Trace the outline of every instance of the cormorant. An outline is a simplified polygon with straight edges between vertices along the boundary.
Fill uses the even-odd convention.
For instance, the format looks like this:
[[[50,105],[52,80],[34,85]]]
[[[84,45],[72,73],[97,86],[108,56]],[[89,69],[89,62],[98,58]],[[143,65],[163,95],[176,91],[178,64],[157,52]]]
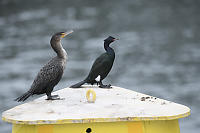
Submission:
[[[14,100],[20,102],[20,101],[24,101],[29,97],[35,94],[39,95],[40,94],[45,94],[47,95],[47,99],[45,100],[56,100],[60,99],[58,95],[51,95],[51,91],[52,92],[55,85],[57,85],[60,80],[62,76],[64,71],[67,58],[67,54],[61,44],[61,39],[74,31],[71,31],[67,32],[60,32],[53,35],[50,42],[51,46],[53,49],[57,54],[57,56],[53,58],[45,65],[40,70],[32,84],[30,89],[25,93],[21,96]]]
[[[107,76],[111,69],[112,68],[115,57],[115,53],[114,51],[109,45],[116,40],[119,40],[111,36],[110,36],[104,40],[104,48],[106,52],[101,55],[97,58],[93,64],[88,76],[82,81],[76,84],[71,86],[71,88],[78,88],[82,85],[86,83],[93,85],[94,83],[98,83],[96,84],[99,85],[100,88],[111,88],[111,85],[103,85],[102,80]]]

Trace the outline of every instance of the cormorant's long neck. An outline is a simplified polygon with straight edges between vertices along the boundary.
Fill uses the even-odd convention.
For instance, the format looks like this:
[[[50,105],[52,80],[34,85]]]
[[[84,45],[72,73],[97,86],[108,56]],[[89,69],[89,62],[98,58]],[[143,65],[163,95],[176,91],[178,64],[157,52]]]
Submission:
[[[62,47],[60,39],[59,41],[57,40],[51,39],[51,41],[50,42],[53,49],[57,54],[58,57],[61,58],[66,59],[67,58],[67,54],[64,48]]]
[[[111,44],[107,42],[104,42],[104,49],[105,49],[107,53],[114,55],[115,55],[114,51],[109,45]]]

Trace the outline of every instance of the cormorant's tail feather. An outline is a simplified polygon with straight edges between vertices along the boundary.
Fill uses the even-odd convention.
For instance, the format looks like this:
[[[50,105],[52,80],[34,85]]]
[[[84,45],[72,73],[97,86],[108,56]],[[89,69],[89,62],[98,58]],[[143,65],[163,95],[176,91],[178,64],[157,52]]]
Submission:
[[[15,99],[15,101],[21,102],[26,100],[26,99],[32,95],[32,93],[28,91],[28,92],[25,93],[21,96]]]
[[[87,82],[84,80],[80,82],[69,87],[72,88],[78,88],[85,83]]]

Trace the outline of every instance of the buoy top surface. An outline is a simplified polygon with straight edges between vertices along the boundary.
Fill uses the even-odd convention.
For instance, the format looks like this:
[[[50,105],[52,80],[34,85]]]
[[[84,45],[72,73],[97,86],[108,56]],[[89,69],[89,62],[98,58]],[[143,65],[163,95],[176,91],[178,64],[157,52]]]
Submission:
[[[66,88],[55,92],[52,94],[58,94],[62,98],[66,98],[63,100],[47,101],[45,96],[42,97],[35,100],[15,107],[9,110],[5,111],[2,115],[2,119],[8,122],[19,124],[52,124],[75,123],[103,122],[128,121],[155,120],[166,120],[177,119],[188,116],[190,113],[190,109],[186,106],[165,100],[126,89],[118,87],[113,86],[112,89],[103,89],[96,86],[84,86],[84,88],[73,89],[71,88]],[[96,93],[96,101],[93,103],[88,102],[86,98],[86,93],[88,89],[93,89]]]

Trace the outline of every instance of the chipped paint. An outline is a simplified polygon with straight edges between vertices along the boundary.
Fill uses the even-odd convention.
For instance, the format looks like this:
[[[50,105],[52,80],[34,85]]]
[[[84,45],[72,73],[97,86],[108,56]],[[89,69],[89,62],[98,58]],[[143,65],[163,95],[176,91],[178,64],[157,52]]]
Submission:
[[[2,115],[2,120],[15,124],[26,124],[30,125],[43,124],[55,124],[78,123],[84,123],[107,122],[113,122],[136,121],[163,120],[172,120],[181,118],[186,117],[190,114],[190,110],[188,107],[168,101],[150,96],[115,86],[111,89],[103,89],[93,86],[85,86],[85,88],[76,89],[66,88],[58,91],[53,94],[59,94],[60,96],[65,98],[65,100],[51,101],[46,101],[44,96],[31,102],[23,104],[4,112]],[[88,103],[85,95],[88,89],[92,88],[96,93],[96,98],[97,98],[95,103]],[[34,118],[32,116],[34,112]]]

